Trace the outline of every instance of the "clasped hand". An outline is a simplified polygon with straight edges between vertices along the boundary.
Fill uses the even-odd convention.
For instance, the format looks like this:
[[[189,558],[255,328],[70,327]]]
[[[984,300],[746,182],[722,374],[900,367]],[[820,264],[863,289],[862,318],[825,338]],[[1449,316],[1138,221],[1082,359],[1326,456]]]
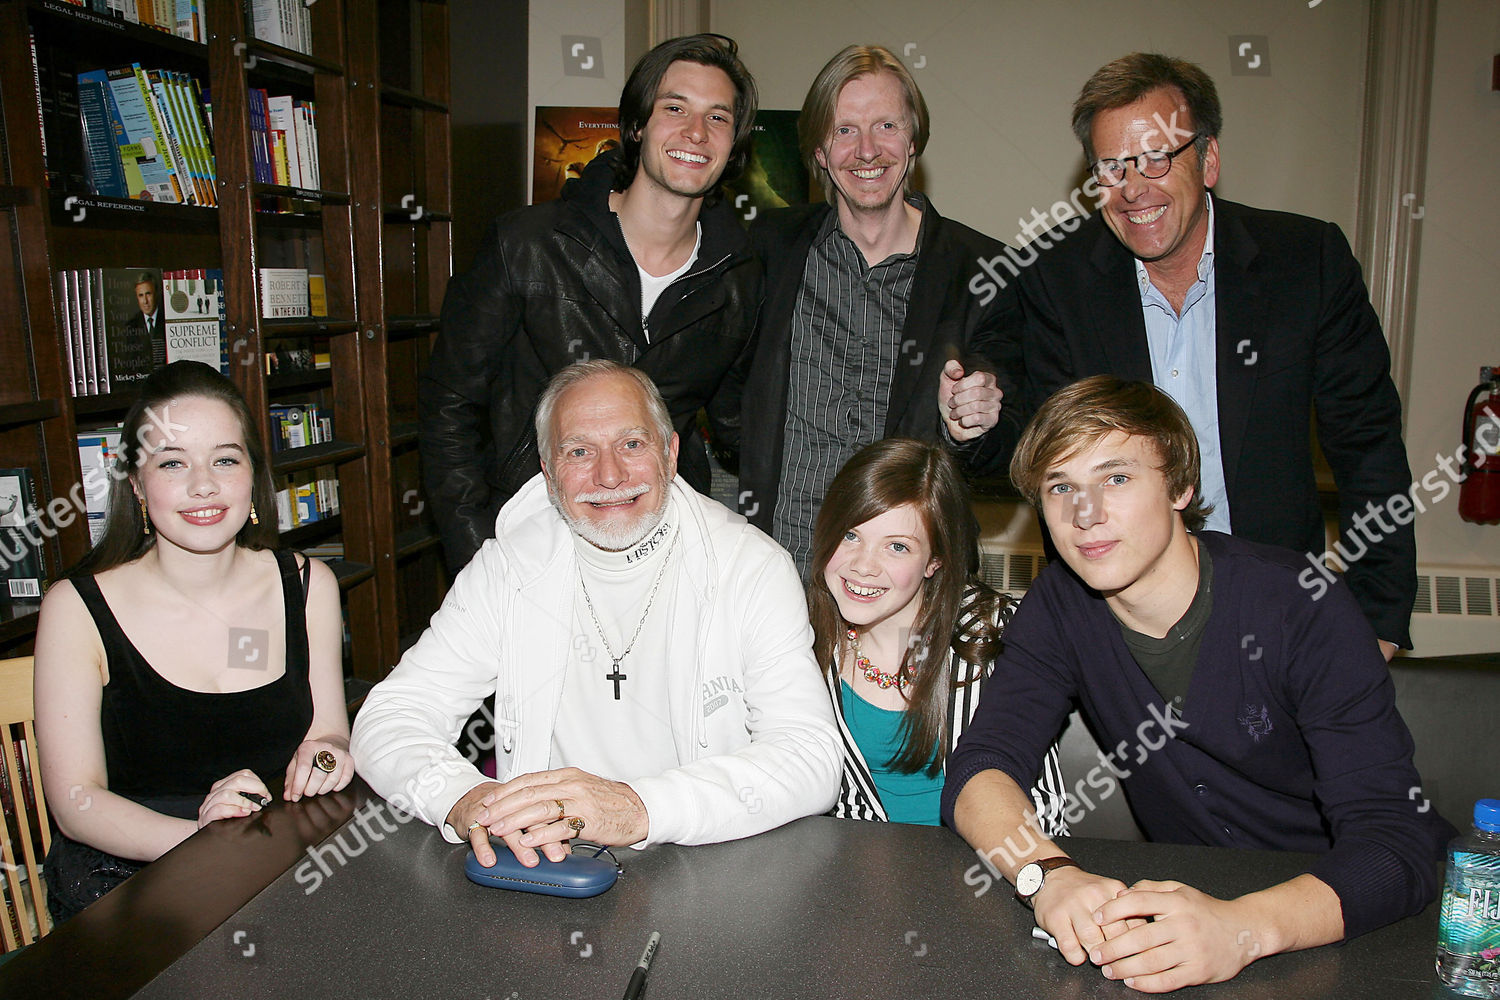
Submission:
[[[496,862],[489,835],[500,837],[524,866],[532,867],[539,863],[538,849],[554,862],[566,857],[568,842],[576,836],[607,846],[630,845],[646,838],[650,828],[645,806],[629,784],[604,779],[574,767],[521,775],[505,783],[489,782],[470,790],[451,808],[447,822],[462,835],[465,831],[480,863],[488,868]]]
[[[1074,966],[1087,960],[1100,967],[1104,976],[1143,992],[1166,992],[1186,986],[1229,980],[1264,953],[1250,920],[1236,901],[1219,899],[1179,882],[1142,880],[1127,888],[1122,882],[1075,869],[1060,869],[1051,873],[1036,900],[1036,922],[1057,940],[1059,952]]]
[[[979,437],[997,424],[1001,410],[1003,391],[998,387],[994,374],[984,371],[977,371],[966,375],[963,365],[956,360],[949,359],[945,364],[939,380],[938,407],[950,436],[957,442],[964,442]]]

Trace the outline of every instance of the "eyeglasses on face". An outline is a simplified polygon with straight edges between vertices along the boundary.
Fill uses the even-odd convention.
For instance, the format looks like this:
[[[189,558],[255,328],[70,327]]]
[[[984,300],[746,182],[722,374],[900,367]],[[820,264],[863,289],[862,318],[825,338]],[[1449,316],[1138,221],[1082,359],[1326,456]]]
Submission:
[[[1141,176],[1148,179],[1157,179],[1164,176],[1170,171],[1173,161],[1197,141],[1200,133],[1194,133],[1185,143],[1173,150],[1150,150],[1134,156],[1099,159],[1090,165],[1090,171],[1101,186],[1108,187],[1116,186],[1124,181],[1126,174],[1126,164],[1132,165]]]

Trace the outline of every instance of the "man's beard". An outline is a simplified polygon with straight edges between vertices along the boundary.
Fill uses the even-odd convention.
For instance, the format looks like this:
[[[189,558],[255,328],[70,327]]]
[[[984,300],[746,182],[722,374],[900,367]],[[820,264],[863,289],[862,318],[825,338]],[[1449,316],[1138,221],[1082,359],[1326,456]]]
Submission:
[[[631,520],[614,520],[601,524],[576,515],[568,507],[550,478],[547,482],[549,499],[573,532],[597,548],[613,552],[625,551],[637,544],[659,525],[665,515],[670,497],[664,497],[662,504],[655,512],[643,515]],[[662,481],[655,485],[641,484],[636,487],[613,491],[598,491],[582,494],[575,498],[576,502],[609,503],[646,495],[654,489],[667,489],[666,481]]]

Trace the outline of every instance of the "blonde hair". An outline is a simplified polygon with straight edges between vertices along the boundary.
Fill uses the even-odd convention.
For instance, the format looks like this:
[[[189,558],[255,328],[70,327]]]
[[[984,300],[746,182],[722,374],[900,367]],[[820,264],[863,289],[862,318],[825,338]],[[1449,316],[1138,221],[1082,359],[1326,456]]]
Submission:
[[[915,152],[914,161],[922,155],[929,137],[929,113],[919,87],[907,68],[890,50],[878,45],[850,45],[839,52],[819,71],[806,96],[798,121],[799,149],[811,175],[818,177],[828,203],[833,204],[835,191],[829,171],[817,162],[816,153],[827,140],[835,114],[838,97],[848,83],[859,77],[888,72],[900,82],[905,92],[907,108],[912,120],[912,140]],[[911,175],[909,170],[905,181],[909,187]]]
[[[1186,414],[1170,396],[1149,382],[1123,380],[1111,375],[1099,375],[1074,382],[1053,394],[1038,410],[1025,429],[1009,464],[1012,482],[1025,499],[1040,510],[1041,486],[1047,471],[1113,431],[1144,438],[1154,443],[1171,496],[1178,497],[1191,488],[1194,494],[1182,513],[1184,524],[1190,532],[1202,528],[1212,508],[1201,500],[1200,455],[1197,437]]]

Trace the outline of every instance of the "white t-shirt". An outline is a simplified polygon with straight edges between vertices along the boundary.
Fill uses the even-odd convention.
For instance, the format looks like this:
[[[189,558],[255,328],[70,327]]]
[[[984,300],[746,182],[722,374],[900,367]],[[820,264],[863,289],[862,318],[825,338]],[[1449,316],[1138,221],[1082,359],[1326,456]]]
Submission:
[[[688,259],[681,267],[666,275],[659,277],[653,276],[637,264],[641,284],[643,328],[648,342],[650,341],[650,332],[648,318],[661,293],[675,280],[688,272],[697,259],[701,246],[701,222],[696,224],[697,234],[694,247]]]
[[[573,637],[552,739],[550,768],[574,766],[604,778],[621,781],[658,774],[681,765],[672,734],[667,666],[662,660],[670,646],[670,619],[681,561],[676,542],[681,533],[679,511],[669,502],[663,521],[635,547],[621,552],[607,552],[574,535],[583,586],[576,590],[573,613]],[[628,652],[618,664],[620,700],[615,699],[616,682],[607,677],[616,670],[585,600],[584,587],[615,656]],[[645,620],[633,646],[629,642],[644,614]],[[651,600],[652,586],[663,569],[662,581]],[[678,643],[677,655],[695,655]]]

